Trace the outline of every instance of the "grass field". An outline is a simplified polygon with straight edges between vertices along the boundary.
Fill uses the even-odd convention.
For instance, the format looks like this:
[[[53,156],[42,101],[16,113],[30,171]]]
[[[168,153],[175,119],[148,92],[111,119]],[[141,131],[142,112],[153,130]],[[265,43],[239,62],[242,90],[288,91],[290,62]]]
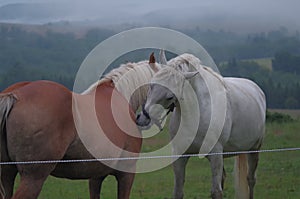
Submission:
[[[300,110],[290,109],[269,109],[270,112],[276,112],[290,115],[292,118],[300,120]]]
[[[260,199],[296,199],[300,198],[300,151],[261,153],[260,158],[257,175],[257,183],[255,189],[255,198]],[[173,182],[173,173],[170,166],[158,171],[142,174],[137,174],[132,191],[131,199],[165,199],[171,197]],[[191,158],[188,164],[187,169],[185,188],[185,199],[192,199],[209,198],[210,194],[210,184],[211,176],[209,164],[207,159]],[[82,199],[89,198],[87,181],[74,181],[49,177],[44,186],[39,199]],[[293,147],[300,147],[300,121],[297,122],[278,124],[277,123],[267,124],[266,136],[263,149],[269,149]],[[224,198],[229,199],[234,198],[233,177],[233,158],[225,159],[225,167],[227,174],[227,178],[225,183]],[[104,182],[101,195],[105,199],[109,199],[116,198],[116,180],[112,177],[108,177]],[[144,142],[143,150],[148,151],[168,142],[168,136],[166,132],[162,133]]]
[[[272,59],[274,58],[270,57],[265,57],[267,58],[258,58],[254,59],[256,58],[250,59],[242,59],[238,61],[243,62],[254,62],[259,65],[263,68],[268,70],[271,71],[272,71]],[[222,62],[221,61],[220,66],[221,66],[225,64],[228,64],[228,62],[226,61]]]
[[[244,62],[251,61],[252,61],[256,63],[262,67],[271,71],[272,71],[272,58],[259,58],[255,59],[245,59],[240,61],[246,61]]]

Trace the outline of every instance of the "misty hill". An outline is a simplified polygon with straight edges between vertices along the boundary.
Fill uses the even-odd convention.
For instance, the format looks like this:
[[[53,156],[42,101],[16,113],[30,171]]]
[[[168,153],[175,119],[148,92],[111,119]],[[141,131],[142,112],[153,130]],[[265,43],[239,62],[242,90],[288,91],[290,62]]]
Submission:
[[[16,3],[14,4],[8,4],[1,7],[0,8],[0,19],[2,20],[22,22],[31,21],[36,23],[41,22],[50,21],[63,18],[69,14],[70,14],[69,10],[54,4],[32,3]]]
[[[243,35],[222,31],[202,30],[195,28],[193,29],[184,29],[178,30],[190,36],[202,44],[219,66],[221,73],[225,76],[231,76],[246,77],[252,79],[260,85],[266,93],[268,102],[268,107],[277,108],[300,108],[300,70],[299,66],[300,60],[300,37],[299,33],[290,33],[288,29],[283,28],[262,33]],[[0,24],[0,90],[15,82],[28,80],[47,79],[62,83],[72,90],[75,75],[81,63],[88,53],[100,42],[109,37],[119,32],[111,29],[100,28],[86,29],[79,38],[76,32],[75,26],[67,24],[32,25]],[[109,69],[119,66],[119,64],[129,62],[134,62],[147,59],[149,55],[154,49],[145,49],[149,51],[133,52],[120,57],[106,69]],[[260,62],[255,60],[255,58],[270,57],[269,62],[273,65],[269,68],[261,67]],[[60,31],[61,26],[65,27],[64,31]],[[71,32],[74,27],[75,32]],[[70,32],[65,32],[67,28]]]
[[[5,22],[11,22],[35,24],[45,24],[51,22],[65,21],[81,23],[85,25],[99,26],[108,25],[133,24],[137,26],[158,26],[184,28],[193,28],[197,26],[202,29],[222,30],[236,32],[249,33],[267,31],[284,26],[291,30],[295,30],[300,29],[300,24],[297,22],[300,17],[297,9],[299,6],[296,0],[279,1],[263,0],[241,1],[237,0],[225,1],[212,1],[190,0],[187,2],[178,0],[168,1],[140,1],[136,0],[128,1],[113,0],[108,2],[96,1],[63,0],[61,1],[42,1],[45,3],[12,3],[4,5],[0,8],[0,21]]]

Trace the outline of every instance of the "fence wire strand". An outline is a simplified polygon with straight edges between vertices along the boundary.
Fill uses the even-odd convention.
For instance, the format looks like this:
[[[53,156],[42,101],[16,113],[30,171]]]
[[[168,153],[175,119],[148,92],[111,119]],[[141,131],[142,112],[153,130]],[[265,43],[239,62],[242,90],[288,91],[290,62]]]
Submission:
[[[83,159],[55,160],[47,160],[25,161],[18,161],[4,162],[0,162],[0,165],[9,165],[40,164],[50,164],[67,163],[98,162],[98,161],[102,162],[103,161],[114,161],[135,160],[156,159],[176,158],[175,159],[179,158],[190,157],[203,157],[216,155],[231,156],[243,154],[260,153],[282,152],[291,151],[299,151],[300,147],[297,147],[293,148],[285,148],[269,149],[261,150],[245,151],[223,152],[216,153],[200,154],[193,154],[171,155],[151,156],[129,157],[119,157],[113,158],[115,157],[107,158]]]

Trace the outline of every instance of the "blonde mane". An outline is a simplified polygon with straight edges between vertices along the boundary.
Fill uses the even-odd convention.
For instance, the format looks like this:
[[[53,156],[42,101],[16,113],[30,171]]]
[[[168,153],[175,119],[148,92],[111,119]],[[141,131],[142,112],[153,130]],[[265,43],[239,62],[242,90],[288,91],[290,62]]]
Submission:
[[[112,81],[115,87],[128,101],[132,105],[133,110],[137,110],[137,109],[146,98],[148,89],[146,85],[147,85],[154,74],[154,72],[149,65],[148,61],[141,61],[136,63],[131,63],[121,64],[120,67],[114,69],[105,75],[104,77],[93,84],[86,90],[81,94],[88,94],[92,92],[100,85],[109,81]]]

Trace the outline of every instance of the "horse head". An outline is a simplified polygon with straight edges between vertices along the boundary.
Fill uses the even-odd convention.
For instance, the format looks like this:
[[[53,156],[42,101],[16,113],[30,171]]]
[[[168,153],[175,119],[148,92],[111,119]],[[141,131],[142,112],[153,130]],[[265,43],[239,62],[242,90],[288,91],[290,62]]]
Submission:
[[[165,57],[164,51],[161,50],[160,55],[160,62],[163,67],[158,71],[154,75],[150,82],[150,89],[149,87],[146,103],[143,105],[142,110],[137,116],[136,121],[137,124],[142,130],[150,128],[152,124],[156,124],[162,130],[161,124],[169,112],[170,113],[175,108],[178,103],[178,98],[183,99],[183,89],[185,81],[192,78],[199,73],[198,71],[192,72],[187,72],[179,71],[167,65],[167,61]],[[155,58],[153,52],[149,59],[149,64],[155,67]]]

